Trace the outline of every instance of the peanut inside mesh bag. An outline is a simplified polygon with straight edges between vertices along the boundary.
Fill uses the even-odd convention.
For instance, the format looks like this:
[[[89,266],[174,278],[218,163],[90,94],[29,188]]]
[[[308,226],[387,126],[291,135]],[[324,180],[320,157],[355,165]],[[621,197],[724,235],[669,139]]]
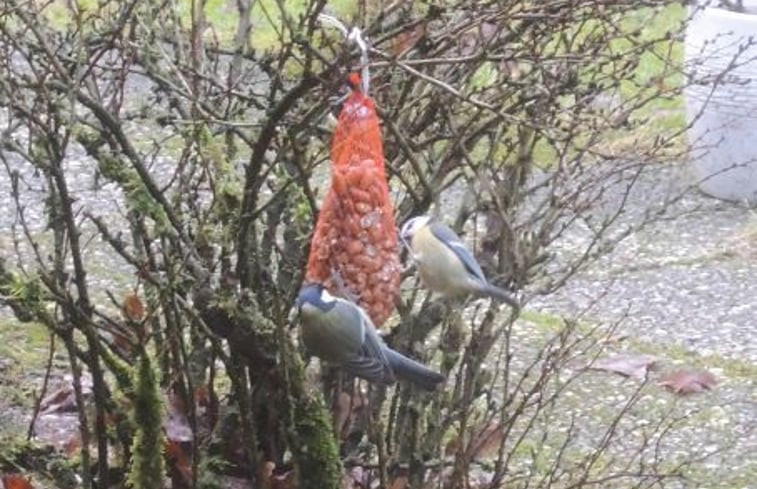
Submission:
[[[305,281],[323,283],[331,293],[354,300],[363,307],[377,326],[382,325],[393,312],[399,288],[400,273],[398,241],[393,207],[386,178],[379,122],[372,100],[356,88],[360,84],[353,84],[353,91],[345,103],[338,120],[331,149],[332,163],[331,184],[321,208],[312,241]]]

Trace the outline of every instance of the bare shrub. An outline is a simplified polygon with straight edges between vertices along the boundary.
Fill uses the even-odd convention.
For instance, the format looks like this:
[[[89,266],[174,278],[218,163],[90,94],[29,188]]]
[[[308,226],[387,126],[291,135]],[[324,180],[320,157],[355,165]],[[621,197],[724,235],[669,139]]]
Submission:
[[[243,474],[264,488],[296,476],[298,487],[342,487],[343,464],[349,486],[427,487],[647,487],[680,476],[680,465],[660,456],[659,445],[680,420],[672,413],[659,413],[659,424],[638,426],[630,412],[645,407],[647,384],[615,386],[622,395],[598,395],[583,367],[597,358],[616,325],[587,326],[579,315],[540,335],[521,330],[517,314],[478,300],[464,309],[430,300],[409,275],[388,341],[440,367],[450,377],[443,392],[426,396],[403,385],[368,397],[327,398],[346,427],[337,439],[321,390],[306,374],[290,313],[307,255],[308,239],[325,185],[333,113],[347,73],[358,66],[358,59],[339,33],[317,21],[327,2],[313,0],[295,9],[286,2],[233,1],[224,6],[222,26],[206,12],[206,2],[103,1],[96,4],[9,0],[0,7],[0,102],[4,108],[0,154],[7,178],[2,187],[14,201],[6,210],[0,288],[2,299],[21,321],[40,321],[65,343],[77,385],[83,368],[93,375],[94,411],[78,395],[84,484],[107,487],[109,452],[121,453],[121,474],[126,470],[136,426],[128,422],[129,403],[114,402],[114,395],[135,401],[130,379],[137,366],[137,352],[145,343],[155,360],[169,413],[185,414],[192,441],[179,443],[168,428],[167,450],[174,487],[203,485],[212,471]],[[530,298],[557,290],[574,274],[645,223],[664,216],[670,202],[651,202],[643,215],[619,219],[646,169],[680,159],[682,125],[668,124],[659,100],[676,100],[684,84],[674,52],[680,29],[652,36],[643,28],[668,1],[528,1],[428,3],[363,1],[354,18],[371,41],[371,93],[379,107],[398,222],[432,208],[473,242],[489,278]],[[593,426],[578,407],[588,402],[605,413],[601,426]],[[652,77],[638,69],[651,57],[657,67]],[[90,454],[89,439],[98,445],[95,460]],[[221,470],[209,462],[224,459]]]

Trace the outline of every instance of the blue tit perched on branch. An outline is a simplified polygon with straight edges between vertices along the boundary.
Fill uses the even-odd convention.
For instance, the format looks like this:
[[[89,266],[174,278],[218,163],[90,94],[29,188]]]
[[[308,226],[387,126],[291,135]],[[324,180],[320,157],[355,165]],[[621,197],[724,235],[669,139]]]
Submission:
[[[346,371],[369,382],[388,385],[394,383],[397,378],[407,380],[426,390],[435,390],[438,384],[446,380],[444,376],[405,356],[389,348],[380,337],[368,315],[355,303],[333,296],[320,284],[310,284],[303,287],[298,296],[297,303],[299,310],[303,342],[309,351],[324,361],[338,365]]]
[[[420,216],[408,220],[401,229],[400,236],[407,247],[418,269],[423,284],[429,289],[445,297],[458,297],[470,294],[485,295],[504,302],[515,308],[520,307],[519,301],[513,294],[488,282],[480,266],[472,254],[458,236],[446,225],[427,216]]]

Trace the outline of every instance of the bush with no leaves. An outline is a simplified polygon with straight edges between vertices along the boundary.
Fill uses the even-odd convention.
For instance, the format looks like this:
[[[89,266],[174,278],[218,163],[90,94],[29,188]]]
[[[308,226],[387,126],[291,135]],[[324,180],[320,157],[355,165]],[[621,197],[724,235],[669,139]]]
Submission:
[[[132,431],[127,425],[111,437],[107,419],[120,419],[130,403],[111,402],[114,392],[133,400],[127,369],[139,369],[138,348],[145,340],[167,397],[179,398],[194,435],[189,454],[194,485],[211,469],[243,474],[270,488],[296,477],[298,487],[341,488],[344,466],[354,487],[379,479],[382,487],[519,487],[639,486],[675,476],[678,467],[661,463],[654,445],[676,420],[636,430],[623,423],[643,389],[632,389],[600,426],[588,431],[566,393],[581,379],[575,360],[596,357],[612,327],[590,329],[570,320],[551,335],[527,337],[513,327],[518,316],[481,300],[466,309],[441,307],[406,277],[398,316],[389,322],[391,344],[440,368],[449,377],[444,391],[430,397],[404,386],[345,396],[329,384],[322,389],[307,376],[289,314],[303,274],[309,237],[326,184],[333,115],[348,72],[359,67],[357,55],[337,31],[318,22],[326,1],[284,2],[240,0],[223,5],[223,23],[209,17],[207,2],[102,1],[95,4],[9,0],[0,7],[0,99],[2,123],[0,154],[13,200],[12,249],[0,249],[2,299],[21,320],[41,322],[64,341],[76,379],[82,364],[94,377],[94,412],[79,402],[82,440],[97,440],[97,487],[106,487],[110,450],[131,454]],[[530,298],[555,291],[580,269],[666,209],[668,202],[656,203],[630,224],[618,222],[627,198],[647,168],[681,158],[681,126],[668,123],[660,101],[677,99],[684,81],[674,57],[680,28],[651,35],[642,23],[664,13],[664,1],[512,1],[364,2],[351,15],[370,41],[371,94],[377,103],[398,222],[433,210],[472,243],[489,278]],[[136,289],[145,306],[139,315],[122,313],[120,303]],[[82,443],[82,469],[87,475],[93,463],[87,442]],[[339,434],[335,437],[325,399],[334,405]],[[622,431],[625,444],[623,459],[612,450]],[[652,59],[653,76],[638,68]],[[580,248],[569,247],[574,236],[582,236]]]

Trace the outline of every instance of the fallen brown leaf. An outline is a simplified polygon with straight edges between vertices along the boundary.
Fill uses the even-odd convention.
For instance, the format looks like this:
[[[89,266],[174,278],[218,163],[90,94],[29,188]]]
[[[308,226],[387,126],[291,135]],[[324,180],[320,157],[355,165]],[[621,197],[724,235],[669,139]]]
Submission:
[[[426,26],[425,22],[419,22],[414,26],[399,33],[391,39],[391,45],[390,52],[399,58],[415,47],[418,43],[426,34]]]
[[[53,391],[43,398],[40,404],[40,414],[45,414],[67,412],[73,412],[77,410],[75,398],[75,392],[73,384],[73,377],[70,375],[65,375],[62,380]],[[86,401],[92,394],[92,378],[88,373],[84,373],[80,378],[80,383],[82,394]]]
[[[475,432],[469,444],[467,452],[467,456],[469,460],[490,457],[497,453],[501,444],[504,434],[501,424],[491,422]]]
[[[474,428],[472,434],[465,450],[465,458],[468,460],[479,459],[493,456],[497,453],[501,444],[504,434],[503,430],[501,425],[493,421]],[[453,455],[460,447],[460,437],[458,436],[449,441],[445,447],[445,455]]]
[[[165,442],[165,452],[172,483],[172,488],[181,489],[191,487],[192,483],[192,465],[191,444],[167,439]]]
[[[713,374],[705,370],[690,369],[686,368],[670,372],[663,377],[657,384],[676,394],[683,395],[701,392],[705,390],[709,390],[716,386],[717,380]]]
[[[77,407],[76,408],[75,396],[73,386],[69,385],[64,385],[46,396],[40,403],[40,413],[45,414],[57,412],[65,412],[76,411]]]
[[[206,383],[197,387],[194,394],[195,401],[199,406],[203,406],[209,404],[209,389]]]
[[[81,439],[79,434],[75,433],[68,439],[63,446],[63,451],[67,456],[72,457],[78,454],[81,449]]]
[[[2,482],[5,489],[34,489],[34,488],[29,479],[19,474],[7,474],[0,477],[0,479]]]
[[[133,321],[140,321],[144,318],[145,312],[144,307],[142,302],[139,298],[135,293],[131,293],[126,295],[123,302],[123,309],[125,316],[129,319]]]
[[[653,368],[658,359],[650,355],[638,354],[620,354],[611,357],[599,359],[588,367],[595,370],[601,370],[619,374],[631,378],[644,379],[649,369]]]

